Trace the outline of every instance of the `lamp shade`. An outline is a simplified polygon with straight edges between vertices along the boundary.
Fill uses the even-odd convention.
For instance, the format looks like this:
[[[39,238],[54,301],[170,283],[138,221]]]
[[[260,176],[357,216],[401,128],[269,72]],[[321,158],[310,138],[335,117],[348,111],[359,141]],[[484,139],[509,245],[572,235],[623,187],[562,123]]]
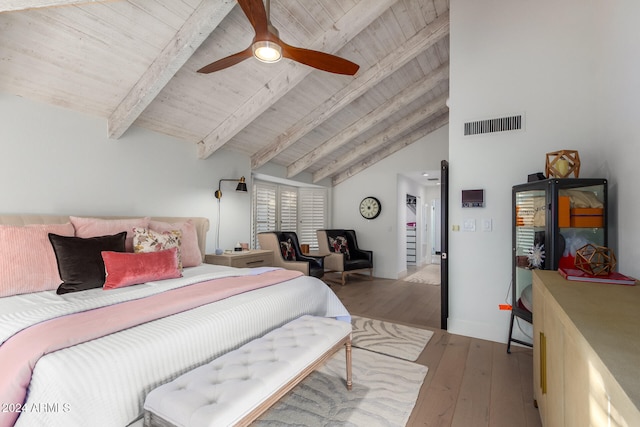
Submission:
[[[247,187],[244,175],[243,177],[241,177],[237,185],[236,190],[236,191],[241,192],[247,192]]]

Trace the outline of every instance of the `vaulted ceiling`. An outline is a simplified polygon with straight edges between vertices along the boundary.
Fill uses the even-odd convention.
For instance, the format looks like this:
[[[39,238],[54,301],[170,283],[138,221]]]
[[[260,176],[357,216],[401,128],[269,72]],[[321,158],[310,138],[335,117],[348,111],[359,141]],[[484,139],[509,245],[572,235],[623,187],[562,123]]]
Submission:
[[[290,45],[336,54],[361,66],[355,76],[333,74],[285,59],[271,65],[251,58],[229,68],[205,75],[195,71],[212,62],[247,48],[253,39],[253,28],[235,0],[1,0],[0,5],[0,91],[37,100],[105,118],[110,139],[126,138],[127,130],[133,124],[195,144],[199,158],[207,158],[223,148],[249,155],[253,170],[269,162],[287,167],[287,176],[291,178],[304,171],[312,174],[314,183],[328,177],[335,185],[448,123],[449,57],[449,0],[271,0],[270,21],[279,31],[281,39]]]

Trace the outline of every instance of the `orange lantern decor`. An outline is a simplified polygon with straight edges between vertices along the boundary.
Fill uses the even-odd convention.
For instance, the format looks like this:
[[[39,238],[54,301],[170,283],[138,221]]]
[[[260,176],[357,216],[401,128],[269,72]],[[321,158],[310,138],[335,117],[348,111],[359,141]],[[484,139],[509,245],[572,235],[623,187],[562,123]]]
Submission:
[[[572,173],[575,178],[579,178],[580,160],[578,151],[572,150],[559,150],[561,151],[551,152],[546,154],[545,174],[547,178],[568,178]]]
[[[612,249],[606,247],[593,245],[589,243],[577,250],[575,258],[575,267],[588,274],[596,276],[608,275],[614,271],[616,264],[616,258]]]

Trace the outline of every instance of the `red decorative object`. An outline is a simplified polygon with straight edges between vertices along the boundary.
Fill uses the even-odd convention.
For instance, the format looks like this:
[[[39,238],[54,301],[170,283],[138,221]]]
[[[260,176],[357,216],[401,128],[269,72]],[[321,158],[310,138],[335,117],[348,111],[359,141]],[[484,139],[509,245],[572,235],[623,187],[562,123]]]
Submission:
[[[590,275],[599,276],[608,275],[614,271],[616,264],[616,258],[613,250],[603,246],[597,246],[590,243],[576,250],[575,267]]]
[[[572,281],[590,282],[625,285],[635,285],[636,281],[635,279],[617,272],[613,272],[607,275],[596,276],[588,274],[583,271],[573,268],[559,268],[558,271],[565,279]]]

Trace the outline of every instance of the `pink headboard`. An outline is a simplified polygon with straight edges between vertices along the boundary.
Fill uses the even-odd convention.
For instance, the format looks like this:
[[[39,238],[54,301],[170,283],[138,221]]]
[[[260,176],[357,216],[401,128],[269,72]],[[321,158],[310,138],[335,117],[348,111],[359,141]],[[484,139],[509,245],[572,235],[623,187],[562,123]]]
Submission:
[[[62,224],[70,222],[69,217],[65,215],[47,215],[25,214],[17,214],[15,215],[0,215],[0,224],[9,225],[46,224]],[[209,219],[202,217],[151,217],[152,220],[167,222],[172,223],[190,220],[195,227],[197,232],[200,250],[204,260],[206,249],[206,234],[209,229]],[[139,218],[145,215],[131,216],[103,216],[85,215],[88,217],[107,219],[116,219]]]

